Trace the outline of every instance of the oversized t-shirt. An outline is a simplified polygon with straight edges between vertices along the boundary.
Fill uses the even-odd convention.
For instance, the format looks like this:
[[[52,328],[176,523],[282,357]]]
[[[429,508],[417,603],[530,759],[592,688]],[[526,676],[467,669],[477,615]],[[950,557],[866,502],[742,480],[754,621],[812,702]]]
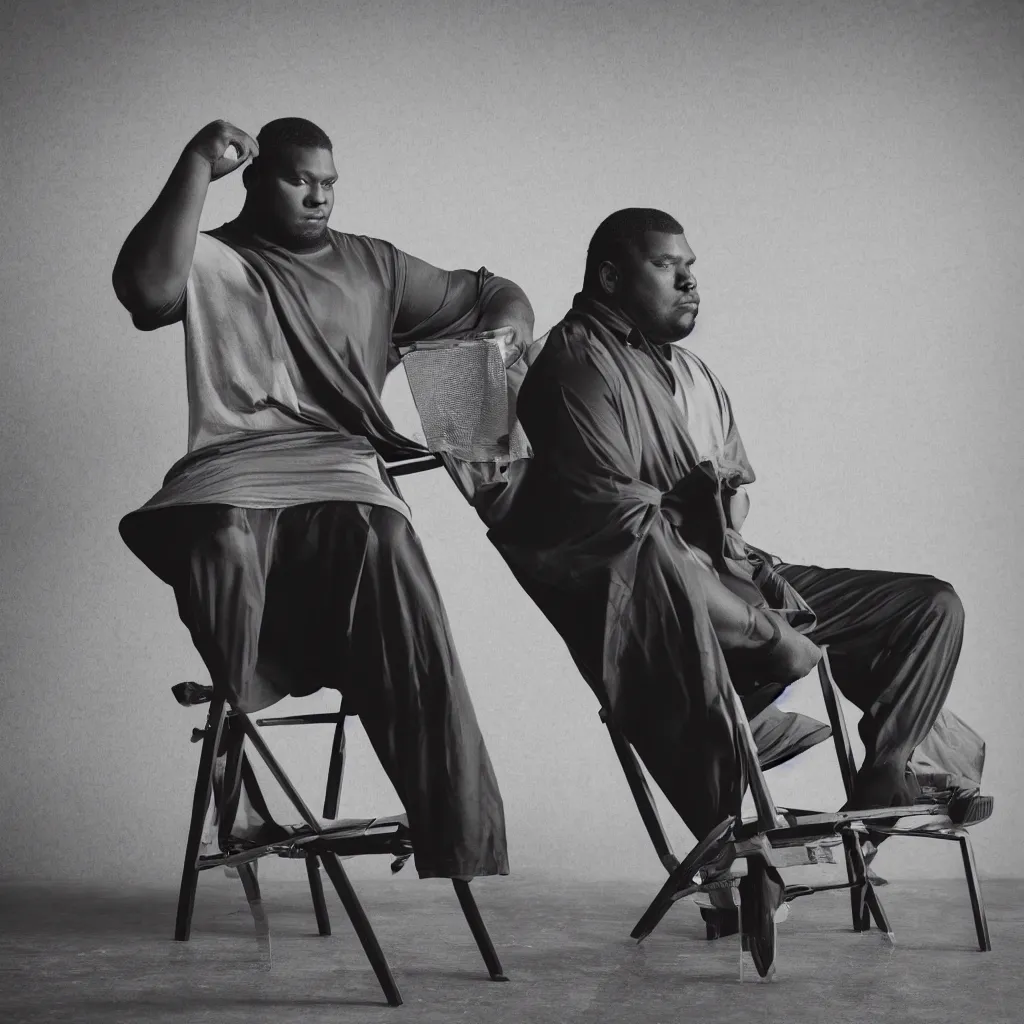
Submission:
[[[243,507],[278,507],[323,500],[346,500],[388,506],[408,515],[407,507],[382,471],[382,461],[426,454],[423,448],[395,431],[380,401],[384,380],[399,358],[398,346],[472,328],[494,278],[483,268],[472,277],[440,270],[378,239],[329,231],[325,246],[311,252],[294,252],[242,233],[233,224],[199,235],[185,293],[175,305],[142,327],[183,318],[189,410],[188,454],[171,468],[160,491],[141,510],[199,503],[223,503]]]

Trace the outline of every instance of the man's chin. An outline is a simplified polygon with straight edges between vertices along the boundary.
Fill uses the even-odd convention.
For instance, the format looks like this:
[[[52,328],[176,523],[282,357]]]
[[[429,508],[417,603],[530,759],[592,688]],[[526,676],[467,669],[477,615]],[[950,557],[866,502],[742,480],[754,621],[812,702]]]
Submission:
[[[683,340],[691,334],[695,326],[696,314],[687,313],[684,318],[665,325],[656,340],[656,344],[669,344]]]
[[[306,223],[294,226],[289,233],[290,239],[293,244],[303,247],[313,246],[326,240],[328,233],[328,228],[326,220],[322,221]]]

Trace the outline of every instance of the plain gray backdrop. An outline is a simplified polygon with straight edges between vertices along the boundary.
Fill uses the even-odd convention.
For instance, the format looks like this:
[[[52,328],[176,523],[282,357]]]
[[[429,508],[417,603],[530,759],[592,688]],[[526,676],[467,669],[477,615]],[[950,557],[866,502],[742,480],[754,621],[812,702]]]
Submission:
[[[253,133],[275,116],[308,116],[332,135],[340,175],[333,227],[378,236],[445,268],[485,266],[522,284],[536,307],[538,335],[562,317],[580,283],[587,239],[604,215],[627,204],[663,207],[681,220],[696,254],[703,309],[688,345],[708,361],[729,390],[758,481],[751,489],[750,539],[789,560],[934,573],[955,585],[967,609],[966,640],[950,704],[988,740],[987,789],[997,796],[997,816],[975,832],[978,860],[985,875],[1020,874],[1021,693],[1020,391],[1024,310],[1024,19],[1020,3],[714,2],[190,2],[171,3],[8,1],[0,28],[0,290],[0,874],[8,878],[177,880],[198,753],[187,736],[203,715],[176,707],[169,685],[206,675],[166,588],[129,554],[117,535],[118,518],[147,499],[184,449],[186,422],[181,326],[139,335],[111,291],[110,269],[125,234],[153,200],[188,138],[219,116]],[[601,878],[662,876],[590,696],[553,631],[514,583],[472,511],[441,472],[404,486],[443,595],[505,799],[513,870]],[[778,798],[802,806],[838,807],[842,793],[830,746],[768,776]],[[398,803],[357,728],[342,814],[395,812]],[[323,780],[329,729],[268,737],[316,807]],[[878,866],[887,876],[959,874],[957,849],[910,841],[886,846]],[[202,224],[210,228],[233,216],[244,195],[238,173],[212,186]],[[789,705],[822,715],[812,679],[797,686]],[[408,420],[408,395],[399,377],[388,385],[397,417]],[[669,812],[669,830],[681,847],[692,841]],[[335,706],[324,694],[301,703],[307,711]],[[355,870],[386,874],[380,861]]]

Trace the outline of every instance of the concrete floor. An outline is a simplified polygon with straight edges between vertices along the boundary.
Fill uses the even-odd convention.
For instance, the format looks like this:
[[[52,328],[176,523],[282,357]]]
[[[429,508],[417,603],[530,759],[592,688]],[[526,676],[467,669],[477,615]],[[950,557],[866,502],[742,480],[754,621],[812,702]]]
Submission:
[[[490,983],[450,886],[439,881],[363,880],[355,884],[401,987],[405,1006],[389,1009],[336,898],[327,893],[335,934],[319,938],[305,887],[302,882],[265,880],[262,887],[273,930],[274,969],[261,971],[259,950],[240,884],[212,871],[201,878],[191,942],[171,941],[176,895],[173,890],[102,889],[71,885],[0,885],[0,1022],[242,1022],[471,1022],[477,1024],[572,1022],[786,1021],[1017,1022],[1024,1016],[1024,880],[984,882],[994,951],[979,954],[964,882],[894,883],[881,892],[896,933],[896,949],[885,949],[876,930],[861,936],[850,931],[847,894],[826,893],[796,901],[780,933],[779,975],[773,984],[739,983],[737,939],[707,943],[696,908],[683,900],[644,944],[637,946],[627,935],[655,889],[648,883],[589,884],[517,877],[479,881],[473,886],[510,982]]]

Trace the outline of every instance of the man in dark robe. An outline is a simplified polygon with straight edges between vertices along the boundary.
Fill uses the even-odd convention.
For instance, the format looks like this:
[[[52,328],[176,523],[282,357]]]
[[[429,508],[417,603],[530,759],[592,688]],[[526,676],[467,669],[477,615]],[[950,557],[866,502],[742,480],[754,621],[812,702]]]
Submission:
[[[508,872],[502,800],[465,684],[441,599],[399,491],[384,462],[426,453],[394,430],[379,400],[386,374],[399,361],[399,345],[508,327],[526,344],[532,339],[533,310],[519,286],[485,271],[442,271],[378,239],[340,233],[328,228],[337,178],[331,142],[319,127],[298,117],[266,124],[256,140],[223,120],[206,126],[188,143],[157,200],[124,242],[113,276],[115,292],[141,331],[184,322],[189,407],[189,453],[171,469],[160,492],[121,522],[121,536],[136,555],[174,590],[179,613],[209,671],[215,691],[242,712],[261,710],[286,695],[305,695],[325,686],[340,689],[356,713],[406,809],[420,876],[465,877]],[[247,197],[238,218],[211,232],[197,230],[209,184],[253,157],[243,176]],[[233,808],[222,821],[221,844],[234,821]],[[255,832],[266,838],[268,823],[256,821]]]
[[[909,764],[916,749],[925,749],[929,785],[939,778],[957,821],[976,821],[991,812],[991,799],[977,795],[983,744],[963,755],[949,740],[955,716],[939,719],[959,655],[964,621],[961,603],[950,585],[931,576],[787,564],[745,542],[739,532],[748,506],[745,486],[755,480],[725,390],[701,360],[678,344],[694,327],[699,305],[693,254],[677,221],[661,211],[634,209],[616,212],[599,227],[590,245],[583,287],[532,363],[518,392],[517,413],[533,449],[533,458],[512,464],[504,475],[471,487],[465,467],[449,466],[489,527],[489,536],[522,584],[564,639],[580,671],[691,831],[699,838],[739,810],[746,783],[738,726],[724,687],[734,684],[749,712],[766,707],[790,684],[813,670],[826,643],[839,687],[864,713],[859,726],[866,751],[848,808],[909,805],[922,795],[918,774]],[[780,901],[783,882],[770,868],[750,902]]]

